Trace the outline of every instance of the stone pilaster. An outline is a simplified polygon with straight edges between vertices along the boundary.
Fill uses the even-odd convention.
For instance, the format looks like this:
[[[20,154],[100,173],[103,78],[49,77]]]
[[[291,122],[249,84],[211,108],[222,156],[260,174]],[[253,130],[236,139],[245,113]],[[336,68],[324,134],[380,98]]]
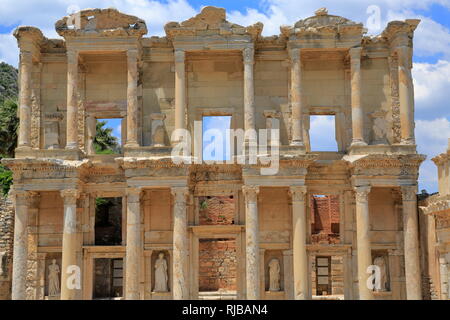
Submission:
[[[259,192],[259,186],[243,186],[242,189],[245,198],[246,212],[245,210],[246,216],[245,220],[246,222],[246,272],[247,294],[247,300],[260,300],[260,276],[259,253],[259,226],[258,217],[257,196]]]
[[[127,229],[126,252],[125,278],[125,298],[128,300],[140,300],[140,294],[139,281],[140,277],[140,259],[142,247],[143,246],[141,236],[141,224],[140,205],[141,189],[139,188],[127,188]]]
[[[417,201],[416,192],[417,186],[402,186],[401,189],[402,193],[403,215],[404,252],[405,265],[406,295],[408,300],[422,300],[420,263],[419,254],[419,239],[418,220]]]
[[[411,70],[411,66],[412,48],[405,46],[401,46],[396,49],[398,60],[399,101],[400,105],[400,115],[401,137],[401,144],[415,144],[414,131],[414,99],[413,84]]]
[[[296,146],[304,146],[303,137],[303,130],[302,115],[304,102],[303,99],[302,72],[301,51],[298,47],[290,50],[291,70],[291,80],[290,95],[291,99],[292,119],[292,136],[291,145]]]
[[[34,193],[20,190],[15,190],[10,193],[15,199],[15,211],[14,234],[13,264],[12,279],[12,300],[26,300],[26,284],[28,260],[28,214],[30,201],[35,194]]]
[[[177,49],[174,53],[175,59],[175,129],[186,129],[186,106],[187,102],[186,97],[186,81],[185,58],[185,51]]]
[[[31,117],[32,101],[31,97],[32,89],[32,53],[29,51],[21,50],[20,55],[20,77],[19,81],[20,83],[19,106],[19,117],[18,148],[31,148]]]
[[[363,111],[361,103],[361,47],[356,47],[349,50],[350,57],[351,73],[351,99],[352,121],[352,132],[353,136],[351,145],[359,146],[363,146],[368,144],[364,141],[364,118]]]
[[[252,47],[248,47],[243,50],[244,76],[244,130],[255,130],[255,117],[254,94],[254,50]]]
[[[187,273],[187,266],[189,261],[188,256],[188,245],[187,222],[187,207],[186,203],[189,193],[189,189],[186,187],[174,187],[170,190],[173,196],[173,216],[174,220],[173,227],[173,282],[172,286],[173,292],[173,300],[183,300],[188,299],[189,292],[187,285],[188,276]]]
[[[139,147],[138,138],[138,96],[137,98],[138,76],[137,64],[138,56],[138,50],[132,49],[127,51],[127,118],[127,138],[126,147]]]
[[[368,197],[371,187],[369,186],[361,186],[359,187],[355,187],[356,197],[356,216],[357,238],[357,252],[359,297],[360,300],[373,300],[373,295],[371,290],[367,285],[367,280],[370,275],[367,272],[368,267],[372,264],[371,250],[370,233],[369,208]]]
[[[75,189],[66,189],[61,191],[61,196],[64,201],[64,221],[63,230],[62,253],[61,280],[61,300],[74,300],[78,298],[78,292],[80,288],[77,288],[76,284],[77,280],[75,277],[81,277],[81,273],[77,275],[77,270],[80,271],[82,267],[77,264],[77,223],[76,206],[77,200],[80,195],[79,191]],[[78,282],[81,283],[81,278]]]
[[[294,299],[301,300],[310,299],[308,287],[309,286],[308,259],[306,244],[306,223],[305,204],[306,186],[290,186],[290,192],[292,199],[292,220],[293,228],[292,226],[293,238],[293,264],[294,286]]]
[[[67,105],[66,114],[67,122],[66,145],[66,149],[78,149],[78,52],[74,50],[68,50],[67,53]]]

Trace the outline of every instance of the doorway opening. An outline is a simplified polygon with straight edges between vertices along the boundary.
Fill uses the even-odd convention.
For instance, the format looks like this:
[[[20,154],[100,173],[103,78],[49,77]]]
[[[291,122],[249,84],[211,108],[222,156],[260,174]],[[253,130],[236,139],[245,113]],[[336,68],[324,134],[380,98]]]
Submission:
[[[96,198],[95,215],[95,245],[108,245],[113,246],[122,244],[122,197],[116,197],[114,198]]]
[[[342,300],[344,297],[344,279],[343,260],[343,256],[335,255],[337,256],[325,255],[317,255],[312,257],[312,270],[311,274],[312,286],[312,295],[317,299],[323,299]]]
[[[321,195],[315,194],[310,197],[311,233],[311,244],[336,244],[340,243],[340,220],[339,195]]]
[[[236,239],[229,238],[217,239],[199,239],[199,299],[235,299],[237,294],[237,256]]]
[[[123,297],[123,258],[95,258],[94,261],[94,283],[93,290],[94,288],[93,297],[95,299],[119,299]]]

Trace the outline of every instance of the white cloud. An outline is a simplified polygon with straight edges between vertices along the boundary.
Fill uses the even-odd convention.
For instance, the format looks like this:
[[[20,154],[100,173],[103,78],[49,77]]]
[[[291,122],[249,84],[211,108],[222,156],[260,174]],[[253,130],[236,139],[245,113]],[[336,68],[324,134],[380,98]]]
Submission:
[[[17,66],[19,57],[18,56],[18,52],[16,39],[12,35],[6,34],[0,34],[0,61],[9,63],[10,64],[14,66]]]
[[[311,149],[313,151],[337,151],[337,145],[335,137],[335,116],[311,116],[310,128],[309,133],[310,137]]]

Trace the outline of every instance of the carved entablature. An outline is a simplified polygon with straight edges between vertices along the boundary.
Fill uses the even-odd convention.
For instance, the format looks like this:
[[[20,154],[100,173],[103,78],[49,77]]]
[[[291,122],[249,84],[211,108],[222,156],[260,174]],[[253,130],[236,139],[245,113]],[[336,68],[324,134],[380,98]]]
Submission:
[[[58,20],[55,24],[55,29],[60,36],[67,37],[85,36],[86,37],[102,37],[119,36],[141,37],[147,33],[147,29],[145,21],[134,16],[124,14],[113,8],[107,9],[87,9],[70,15]]]
[[[412,41],[414,32],[420,22],[420,19],[408,19],[404,21],[393,21],[389,22],[387,26],[381,35],[383,37],[389,42],[392,48],[400,46],[405,46],[412,47]]]
[[[130,157],[124,158],[116,158],[116,163],[125,171],[125,175],[127,178],[147,176],[154,177],[155,179],[159,179],[159,177],[187,177],[188,175],[189,166],[182,163],[176,164],[171,157],[152,158],[144,157],[140,158]]]
[[[22,53],[27,52],[31,53],[35,60],[39,61],[40,57],[41,47],[46,40],[47,40],[39,29],[34,27],[28,26],[19,26],[14,30],[13,34],[16,38],[20,49]]]
[[[194,183],[210,181],[224,181],[228,180],[237,181],[242,180],[242,170],[241,166],[234,164],[220,164],[210,165],[198,164],[196,165],[192,165],[190,169],[190,180]]]
[[[435,215],[443,213],[447,213],[448,216],[450,216],[450,197],[448,196],[433,196],[429,198],[426,204],[426,206],[421,206],[422,211],[426,214],[430,214]]]
[[[89,160],[76,161],[55,159],[35,159],[27,158],[25,159],[2,159],[2,163],[10,169],[13,173],[13,178],[15,183],[20,183],[25,179],[52,179],[75,178],[83,178],[86,174],[86,170],[91,164]]]
[[[235,35],[246,36],[251,36],[252,39],[256,39],[260,37],[263,28],[263,24],[259,22],[246,27],[226,21],[226,9],[209,6],[203,8],[199,14],[192,18],[180,23],[176,22],[170,22],[165,25],[165,31],[169,39],[173,39],[178,36],[208,36],[212,35],[229,36]]]
[[[318,36],[319,37],[329,35],[335,36],[340,35],[357,35],[360,39],[363,34],[367,32],[362,23],[357,23],[341,16],[329,15],[327,10],[324,7],[315,12],[315,16],[300,20],[292,26],[281,26],[280,29],[282,35],[292,40],[293,38],[298,39],[304,37],[311,37]]]
[[[417,176],[420,164],[425,160],[426,156],[420,154],[408,155],[392,155],[375,154],[371,155],[359,157],[357,159],[347,158],[351,171],[353,175],[372,176],[408,176],[413,178]]]

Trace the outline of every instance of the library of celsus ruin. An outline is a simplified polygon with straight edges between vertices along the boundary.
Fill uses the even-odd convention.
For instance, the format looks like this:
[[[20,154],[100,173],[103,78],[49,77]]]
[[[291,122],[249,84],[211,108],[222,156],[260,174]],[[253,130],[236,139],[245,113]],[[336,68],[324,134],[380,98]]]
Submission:
[[[1,161],[13,171],[14,184],[9,197],[14,204],[14,241],[1,249],[0,296],[15,299],[411,299],[421,299],[427,294],[423,291],[416,192],[419,166],[426,157],[416,152],[414,133],[414,97],[411,73],[413,34],[420,20],[391,21],[379,36],[368,36],[363,25],[320,9],[313,16],[281,28],[278,36],[262,36],[263,24],[243,26],[227,21],[224,8],[207,7],[187,21],[166,23],[164,37],[149,36],[144,20],[109,9],[88,9],[55,22],[60,39],[47,39],[37,27],[18,27],[15,32],[20,50],[19,140],[15,158]],[[272,174],[262,174],[268,166],[259,150],[254,164],[249,161],[252,141],[245,141],[239,162],[210,163],[192,156],[193,161],[174,162],[174,150],[181,140],[172,139],[174,130],[200,131],[206,117],[229,117],[231,129],[255,130],[279,129],[279,147],[271,146],[270,151],[279,151],[278,170]],[[93,144],[98,120],[121,119],[121,148],[116,154],[97,154]],[[312,117],[333,118],[337,150],[315,151],[310,130]],[[380,271],[378,285],[369,286],[373,265]],[[188,146],[198,143],[195,137]]]

